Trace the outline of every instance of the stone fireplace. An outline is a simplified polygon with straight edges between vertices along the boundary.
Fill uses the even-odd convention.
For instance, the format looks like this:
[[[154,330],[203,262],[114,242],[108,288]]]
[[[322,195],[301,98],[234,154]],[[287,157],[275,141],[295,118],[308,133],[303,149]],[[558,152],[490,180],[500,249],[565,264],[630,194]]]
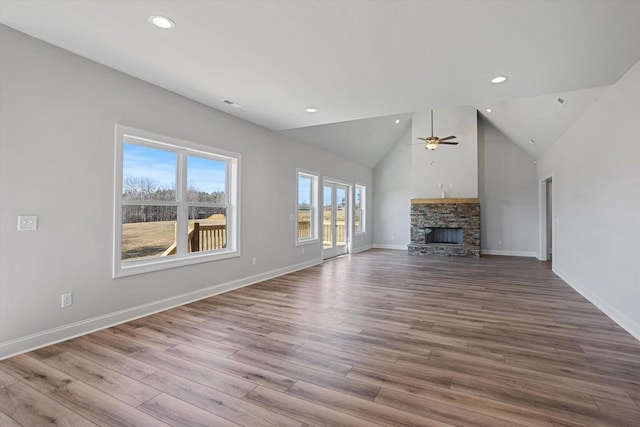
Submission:
[[[480,257],[480,208],[478,200],[474,199],[412,199],[411,204],[411,227],[410,232],[411,242],[408,246],[409,255],[435,255],[465,257]]]

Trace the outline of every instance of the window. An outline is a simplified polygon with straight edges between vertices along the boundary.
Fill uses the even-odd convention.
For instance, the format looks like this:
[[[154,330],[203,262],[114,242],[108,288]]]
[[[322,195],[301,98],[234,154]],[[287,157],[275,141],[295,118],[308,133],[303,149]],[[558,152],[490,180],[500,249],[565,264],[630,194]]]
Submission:
[[[366,231],[365,211],[366,207],[366,187],[361,185],[356,184],[355,187],[354,223],[355,221],[354,227],[355,233],[365,233]]]
[[[117,126],[116,151],[116,175],[114,253],[114,277],[145,272],[225,258],[238,255],[238,179],[239,155],[122,126]]]
[[[297,244],[302,244],[317,241],[317,197],[318,175],[311,173],[299,170],[297,174],[297,201],[296,205],[297,217]]]

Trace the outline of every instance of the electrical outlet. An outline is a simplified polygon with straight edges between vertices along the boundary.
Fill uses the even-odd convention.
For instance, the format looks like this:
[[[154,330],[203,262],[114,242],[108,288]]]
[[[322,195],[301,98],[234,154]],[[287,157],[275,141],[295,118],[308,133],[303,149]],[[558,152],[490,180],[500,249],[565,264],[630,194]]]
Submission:
[[[252,259],[252,265],[256,265],[257,263],[257,259],[258,258],[254,257]]]
[[[61,307],[64,308],[72,306],[73,302],[73,294],[71,293],[61,294]]]
[[[501,245],[502,245],[502,240],[498,240],[498,244]]]

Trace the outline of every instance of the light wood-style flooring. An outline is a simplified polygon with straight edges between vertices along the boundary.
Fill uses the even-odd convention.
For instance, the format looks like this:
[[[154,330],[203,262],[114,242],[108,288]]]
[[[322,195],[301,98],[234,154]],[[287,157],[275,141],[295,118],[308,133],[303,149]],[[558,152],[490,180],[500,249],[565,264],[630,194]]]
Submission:
[[[397,426],[640,426],[640,344],[551,272],[548,265],[532,259],[497,257],[466,259],[409,256],[403,251],[375,250],[335,259],[318,266],[147,317],[0,362],[0,426],[116,426]]]

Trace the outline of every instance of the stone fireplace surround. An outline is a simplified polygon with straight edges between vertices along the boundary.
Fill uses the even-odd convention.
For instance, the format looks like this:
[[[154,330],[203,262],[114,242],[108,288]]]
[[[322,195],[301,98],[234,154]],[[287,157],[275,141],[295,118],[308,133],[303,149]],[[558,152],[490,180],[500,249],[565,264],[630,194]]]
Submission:
[[[411,218],[410,232],[411,242],[408,246],[408,255],[434,255],[464,257],[480,257],[480,207],[477,198],[470,199],[411,199]],[[463,237],[462,244],[432,243],[426,243],[425,228],[461,228]]]

